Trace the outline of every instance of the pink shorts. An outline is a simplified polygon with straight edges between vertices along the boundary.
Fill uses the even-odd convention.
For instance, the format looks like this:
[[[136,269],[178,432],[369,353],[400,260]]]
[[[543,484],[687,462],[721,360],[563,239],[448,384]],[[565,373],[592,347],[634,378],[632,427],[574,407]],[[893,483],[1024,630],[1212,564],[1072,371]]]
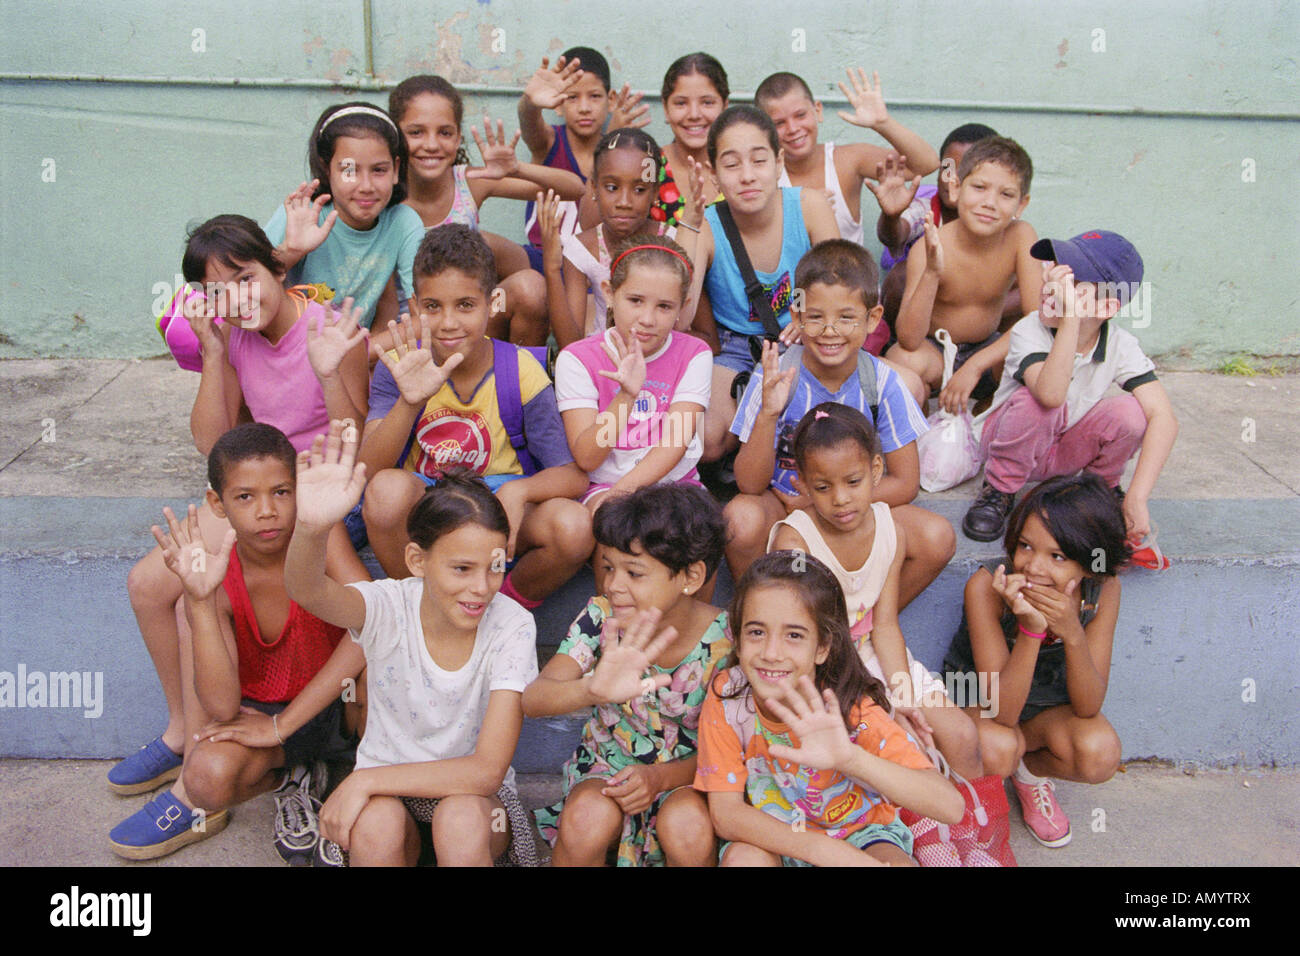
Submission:
[[[599,483],[592,483],[580,499],[581,503],[585,505],[595,496],[610,490],[614,485]],[[697,470],[693,469],[691,473],[673,483],[704,487],[698,476]]]

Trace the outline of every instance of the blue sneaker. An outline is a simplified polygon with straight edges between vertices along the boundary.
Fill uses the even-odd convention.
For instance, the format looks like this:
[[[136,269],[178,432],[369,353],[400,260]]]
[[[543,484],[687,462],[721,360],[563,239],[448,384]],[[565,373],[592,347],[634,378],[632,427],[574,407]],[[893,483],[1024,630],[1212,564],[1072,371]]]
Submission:
[[[135,753],[122,760],[109,771],[108,778],[110,789],[117,794],[127,796],[150,791],[179,777],[183,760],[182,756],[175,753],[164,743],[160,735]]]
[[[228,810],[222,810],[201,815],[180,803],[168,789],[147,803],[144,807],[121,822],[110,832],[110,842],[114,853],[128,860],[147,860],[165,856],[187,845],[214,835],[224,829],[229,821]]]

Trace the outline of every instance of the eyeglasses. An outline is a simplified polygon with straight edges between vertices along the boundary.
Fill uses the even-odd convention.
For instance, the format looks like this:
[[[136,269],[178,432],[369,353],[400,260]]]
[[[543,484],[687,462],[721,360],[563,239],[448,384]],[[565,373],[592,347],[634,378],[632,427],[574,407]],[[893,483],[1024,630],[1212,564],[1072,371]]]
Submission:
[[[841,317],[829,323],[824,319],[805,319],[801,321],[801,330],[811,336],[820,336],[830,324],[839,333],[846,336],[850,335],[862,325],[862,320],[855,318]]]

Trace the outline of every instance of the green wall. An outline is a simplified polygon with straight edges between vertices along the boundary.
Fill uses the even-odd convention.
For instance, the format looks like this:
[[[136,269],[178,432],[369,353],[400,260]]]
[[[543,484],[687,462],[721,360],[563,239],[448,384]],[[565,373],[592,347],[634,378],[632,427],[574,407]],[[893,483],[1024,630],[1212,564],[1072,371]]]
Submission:
[[[513,121],[515,95],[541,56],[583,42],[605,51],[616,80],[656,94],[666,65],[679,54],[706,48],[727,66],[737,99],[775,69],[798,71],[828,100],[822,140],[853,138],[860,133],[833,116],[844,64],[879,70],[893,114],[937,145],[953,125],[983,120],[1026,146],[1037,168],[1026,218],[1045,236],[1070,236],[1092,226],[1121,231],[1143,252],[1151,285],[1149,314],[1134,324],[1145,348],[1168,365],[1211,368],[1236,353],[1300,357],[1296,294],[1288,285],[1300,256],[1300,125],[1300,8],[1291,3],[1191,0],[1066,3],[819,0],[783,7],[761,2],[711,4],[487,0],[453,5],[412,0],[290,0],[278,3],[26,2],[0,1],[0,357],[155,355],[163,348],[150,319],[157,286],[174,281],[186,225],[222,212],[243,212],[263,222],[305,174],[305,138],[318,111],[335,100],[361,98],[382,104],[392,84],[413,72],[439,72],[467,88],[467,122],[484,111]],[[484,210],[484,227],[519,238],[523,206],[495,199]],[[655,136],[666,133],[656,98]],[[374,74],[367,77],[367,20]],[[359,95],[332,84],[370,85]]]

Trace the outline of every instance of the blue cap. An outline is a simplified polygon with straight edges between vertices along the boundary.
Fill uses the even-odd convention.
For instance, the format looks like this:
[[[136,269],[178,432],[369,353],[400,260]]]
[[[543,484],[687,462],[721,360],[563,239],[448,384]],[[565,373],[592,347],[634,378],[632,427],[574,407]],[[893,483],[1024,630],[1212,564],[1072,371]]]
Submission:
[[[1143,262],[1135,247],[1120,234],[1099,230],[1092,230],[1067,240],[1039,239],[1030,249],[1032,257],[1067,265],[1073,270],[1075,281],[1134,285],[1141,282],[1144,272]]]

